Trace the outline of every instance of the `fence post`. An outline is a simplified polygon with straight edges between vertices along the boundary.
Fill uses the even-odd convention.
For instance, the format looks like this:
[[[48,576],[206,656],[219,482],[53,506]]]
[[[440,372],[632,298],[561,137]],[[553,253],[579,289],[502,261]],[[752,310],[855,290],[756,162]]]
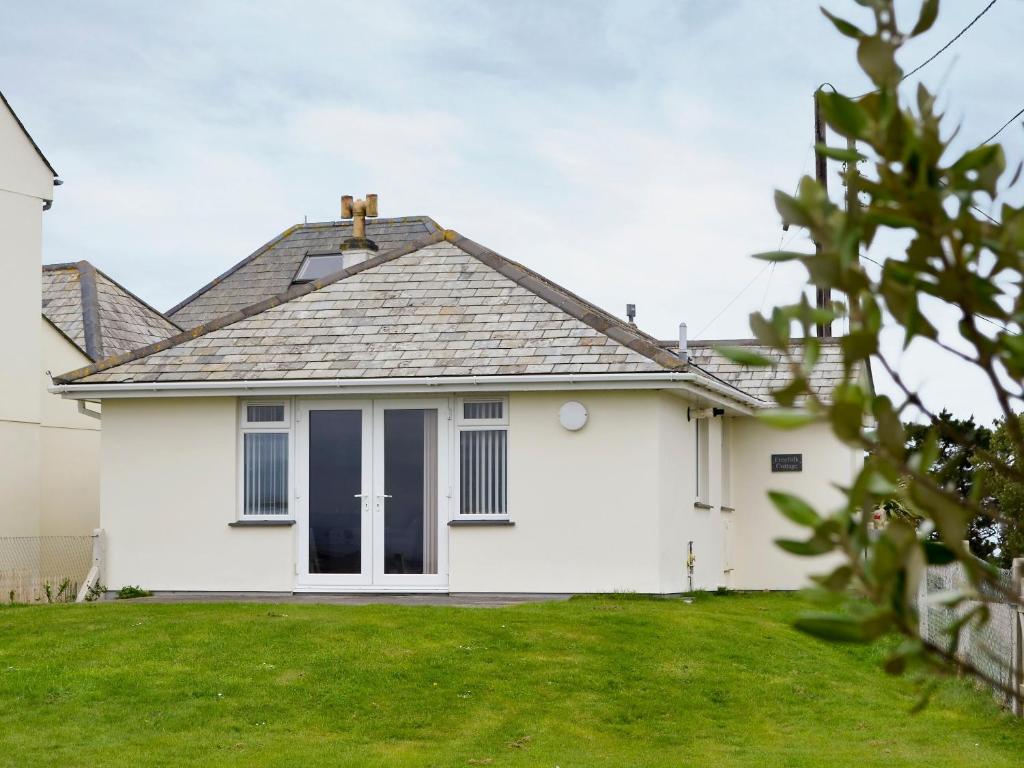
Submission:
[[[930,636],[928,596],[928,566],[925,565],[922,572],[918,587],[917,602],[919,631],[919,635],[922,640],[928,640]]]
[[[102,584],[103,562],[103,529],[98,528],[93,530],[92,539],[92,565],[85,580],[83,582],[76,598],[76,602],[84,602],[88,596],[91,588],[98,584]]]
[[[1012,563],[1011,578],[1011,587],[1017,598],[1017,605],[1010,607],[1015,609],[1011,632],[1011,666],[1010,685],[1016,693],[1012,703],[1013,713],[1019,717],[1024,717],[1024,558],[1014,558]]]
[[[99,528],[93,530],[92,539],[92,549],[93,567],[96,568],[98,580],[102,583],[103,577],[104,533],[103,529]]]

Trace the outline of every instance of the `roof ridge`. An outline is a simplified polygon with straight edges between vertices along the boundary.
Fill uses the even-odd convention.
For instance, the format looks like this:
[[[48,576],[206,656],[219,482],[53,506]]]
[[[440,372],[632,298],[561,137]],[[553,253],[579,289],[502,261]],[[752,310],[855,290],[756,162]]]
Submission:
[[[126,294],[130,298],[140,304],[148,310],[152,312],[175,328],[182,332],[184,330],[181,326],[151,305],[108,274],[86,261],[83,263],[90,264],[96,272]]]
[[[103,359],[103,342],[98,303],[98,292],[96,282],[96,269],[88,262],[83,260],[76,264],[79,276],[80,295],[86,356],[95,361]]]
[[[626,347],[670,370],[686,370],[687,364],[661,347],[653,337],[629,326],[606,311],[528,268],[501,255],[465,237],[453,230],[446,230],[443,236],[445,240],[527,290],[579,321]]]
[[[325,229],[331,227],[342,226],[351,222],[343,220],[294,224],[267,242],[174,306],[167,310],[166,315],[171,316],[182,309],[233,274],[259,257],[299,229]],[[443,228],[429,216],[412,216],[408,217],[380,218],[374,220],[378,222],[419,221],[430,224],[437,232],[443,232]]]
[[[737,339],[707,339],[697,340],[691,339],[687,342],[689,347],[707,348],[716,345],[753,346],[771,346],[757,338],[739,338]],[[790,344],[801,344],[806,340],[812,338],[820,343],[830,344],[840,344],[842,337],[835,336],[831,337],[791,337]],[[657,343],[664,348],[676,348],[679,342],[676,338],[666,340],[658,340]]]
[[[381,253],[369,259],[316,280],[293,286],[286,291],[187,330],[176,335],[135,350],[107,357],[83,367],[51,378],[55,384],[70,383],[77,380],[182,344],[308,294],[370,268],[375,267],[444,240],[444,230],[439,230],[420,239]]]

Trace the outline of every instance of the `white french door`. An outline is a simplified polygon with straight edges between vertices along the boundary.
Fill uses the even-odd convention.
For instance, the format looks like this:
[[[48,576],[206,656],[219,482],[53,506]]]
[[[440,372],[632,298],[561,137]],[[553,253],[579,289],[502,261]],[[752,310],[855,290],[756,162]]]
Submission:
[[[297,590],[445,591],[448,584],[447,553],[448,491],[448,402],[436,399],[340,400],[312,400],[298,404],[296,488],[297,500]]]

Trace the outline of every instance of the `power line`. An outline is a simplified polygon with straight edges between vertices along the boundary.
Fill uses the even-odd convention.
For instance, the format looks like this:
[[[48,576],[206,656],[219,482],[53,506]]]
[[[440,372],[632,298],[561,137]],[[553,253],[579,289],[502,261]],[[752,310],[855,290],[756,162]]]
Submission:
[[[981,143],[982,145],[990,143],[995,138],[1004,130],[1018,118],[1024,115],[1024,106],[1018,112],[1005,123],[991,136],[983,142]]]
[[[985,8],[980,12],[963,28],[951,39],[931,56],[912,70],[906,73],[900,78],[899,83],[903,82],[918,72],[937,58],[951,46],[984,16],[995,4],[999,0],[991,0]],[[864,93],[857,97],[858,99],[873,93],[878,93],[878,88]]]
[[[704,326],[693,338],[695,340],[699,337],[709,328],[761,277],[761,276],[774,262],[766,262],[753,278]]]
[[[1002,324],[984,315],[976,314],[976,317],[987,322],[1003,331],[1007,333],[1011,333],[1010,329]],[[879,267],[884,269],[884,265],[878,261],[863,253],[860,254],[861,258]]]
[[[994,6],[997,0],[991,0],[985,8],[968,24],[960,32],[929,58],[901,78],[901,82],[915,74],[935,59],[956,42],[962,36],[983,16]]]

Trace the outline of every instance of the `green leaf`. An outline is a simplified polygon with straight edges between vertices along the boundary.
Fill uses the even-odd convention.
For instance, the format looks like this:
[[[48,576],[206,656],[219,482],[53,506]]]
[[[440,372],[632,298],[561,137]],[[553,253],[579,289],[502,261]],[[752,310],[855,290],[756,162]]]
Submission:
[[[780,429],[796,429],[818,421],[818,416],[805,410],[780,408],[764,412],[758,415],[759,420],[772,427]]]
[[[775,544],[786,552],[798,556],[818,556],[828,553],[834,548],[831,542],[825,539],[813,538],[805,541],[782,539],[776,539]]]
[[[956,561],[956,554],[943,543],[935,541],[925,541],[923,545],[926,560],[929,565],[945,565]]]
[[[790,520],[800,526],[815,528],[821,523],[821,517],[812,507],[800,498],[790,494],[777,491],[770,491],[768,495],[772,502],[781,513]]]
[[[867,115],[857,103],[837,92],[831,92],[819,91],[817,96],[826,120],[830,126],[842,135],[853,138],[864,138],[868,123]]]
[[[824,576],[815,576],[811,578],[825,589],[834,592],[841,592],[846,590],[849,586],[854,575],[853,570],[849,565],[841,565],[829,574]]]
[[[864,37],[858,46],[858,61],[861,67],[877,86],[894,86],[899,80],[902,74],[895,61],[895,47],[892,42],[883,40],[877,37]]]
[[[775,364],[772,360],[757,353],[746,347],[730,346],[716,347],[715,351],[722,355],[731,361],[741,365],[757,367],[767,367]]]
[[[910,37],[915,37],[929,30],[933,25],[937,17],[939,9],[939,0],[924,0],[920,11],[918,20],[914,27],[910,33]]]
[[[776,250],[754,254],[751,258],[772,262],[783,262],[797,260],[805,258],[811,255],[806,253]]]
[[[831,13],[826,8],[821,8],[822,13],[830,20],[840,33],[851,38],[858,39],[864,36],[864,33],[856,26],[850,22],[838,17]]]
[[[819,638],[836,642],[867,643],[881,636],[890,625],[891,619],[884,614],[876,614],[861,618],[831,614],[804,614],[796,620],[795,627],[800,631]]]
[[[785,193],[778,189],[774,194],[776,208],[781,216],[784,223],[795,226],[808,228],[812,226],[813,222],[811,217],[798,200]]]
[[[832,147],[819,143],[815,145],[815,152],[829,158],[844,162],[853,163],[867,159],[866,156],[854,149],[846,148]]]

